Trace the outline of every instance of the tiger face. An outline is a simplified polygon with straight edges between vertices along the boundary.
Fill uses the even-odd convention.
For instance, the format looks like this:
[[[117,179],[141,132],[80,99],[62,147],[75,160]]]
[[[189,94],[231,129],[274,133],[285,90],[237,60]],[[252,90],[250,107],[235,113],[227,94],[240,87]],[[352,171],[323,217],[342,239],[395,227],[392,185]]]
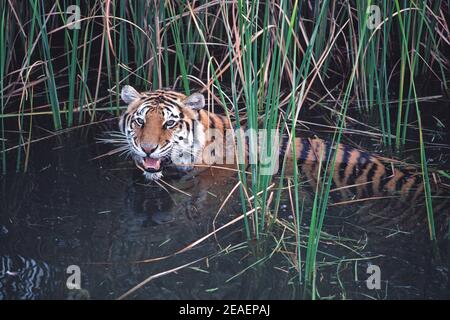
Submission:
[[[127,85],[121,89],[121,99],[128,104],[128,110],[121,116],[119,124],[121,132],[127,138],[128,150],[138,167],[143,170],[146,178],[150,180],[157,180],[161,178],[163,167],[170,163],[174,163],[177,169],[184,171],[191,169],[202,149],[205,143],[202,124],[198,120],[198,111],[205,106],[205,98],[199,93],[195,93],[190,96],[186,96],[178,92],[163,90],[139,93],[132,87]]]

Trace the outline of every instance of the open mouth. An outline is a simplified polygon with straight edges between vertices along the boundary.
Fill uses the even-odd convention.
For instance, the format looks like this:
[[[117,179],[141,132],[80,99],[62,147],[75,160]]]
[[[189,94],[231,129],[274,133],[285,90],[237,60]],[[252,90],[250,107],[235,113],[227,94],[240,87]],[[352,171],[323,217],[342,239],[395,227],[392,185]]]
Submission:
[[[146,172],[157,172],[161,170],[161,159],[157,159],[149,157],[144,157],[142,160],[142,164]]]

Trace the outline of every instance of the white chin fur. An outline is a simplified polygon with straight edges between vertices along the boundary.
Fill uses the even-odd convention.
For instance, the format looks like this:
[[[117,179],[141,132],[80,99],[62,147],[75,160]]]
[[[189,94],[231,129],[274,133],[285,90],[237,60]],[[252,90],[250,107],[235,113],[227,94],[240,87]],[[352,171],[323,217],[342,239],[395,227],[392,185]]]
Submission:
[[[163,177],[162,171],[156,172],[154,173],[144,171],[144,177],[148,180],[153,181],[158,180]]]

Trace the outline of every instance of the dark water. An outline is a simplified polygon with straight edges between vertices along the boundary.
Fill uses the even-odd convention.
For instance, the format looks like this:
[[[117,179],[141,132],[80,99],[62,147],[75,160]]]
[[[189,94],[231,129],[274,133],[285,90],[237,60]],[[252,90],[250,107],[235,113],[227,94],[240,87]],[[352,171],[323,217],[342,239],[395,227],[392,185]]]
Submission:
[[[233,219],[242,213],[238,197],[232,198],[216,218],[216,213],[236,182],[234,175],[207,172],[193,179],[167,179],[170,183],[189,195],[172,189],[169,193],[157,185],[146,185],[130,161],[114,156],[96,158],[110,149],[95,142],[102,130],[85,129],[62,135],[33,144],[27,173],[10,173],[0,178],[1,194],[0,221],[0,299],[115,299],[152,275],[152,280],[127,297],[138,299],[294,299],[302,298],[302,283],[290,258],[289,248],[279,247],[269,259],[256,263],[269,255],[276,246],[270,239],[260,244],[245,241],[242,220],[237,222],[198,244],[191,250],[153,262],[136,263],[143,260],[167,256],[182,249]],[[448,244],[446,239],[435,247],[418,235],[426,231],[426,225],[419,225],[417,230],[404,230],[401,225],[375,226],[371,232],[353,216],[368,213],[364,205],[335,207],[330,212],[324,229],[334,237],[325,240],[320,247],[317,276],[318,292],[322,298],[385,299],[411,298],[450,299],[448,264]],[[77,265],[81,272],[81,290],[69,290],[66,285],[67,267]],[[381,289],[367,289],[367,268],[372,263],[381,268]],[[287,204],[282,204],[286,223],[292,223]],[[175,272],[163,273],[192,262],[194,263]],[[286,243],[295,242],[291,235],[286,237]],[[278,235],[284,234],[281,226]]]

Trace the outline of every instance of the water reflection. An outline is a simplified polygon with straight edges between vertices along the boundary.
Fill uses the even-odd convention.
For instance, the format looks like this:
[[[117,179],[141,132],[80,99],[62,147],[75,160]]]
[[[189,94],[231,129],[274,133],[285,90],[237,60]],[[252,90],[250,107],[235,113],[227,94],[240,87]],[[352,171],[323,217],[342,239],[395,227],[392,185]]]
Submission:
[[[48,294],[54,290],[53,285],[53,281],[54,273],[51,267],[47,263],[18,255],[14,256],[4,255],[6,256],[0,256],[0,299],[22,299],[31,300],[45,298]]]

